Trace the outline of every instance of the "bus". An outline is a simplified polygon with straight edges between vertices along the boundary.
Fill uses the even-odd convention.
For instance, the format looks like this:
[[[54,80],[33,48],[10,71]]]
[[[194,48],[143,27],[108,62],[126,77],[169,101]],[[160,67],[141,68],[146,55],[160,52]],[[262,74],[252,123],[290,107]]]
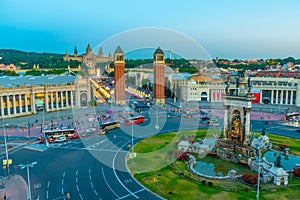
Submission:
[[[144,120],[144,116],[136,116],[138,117],[134,117],[125,119],[124,124],[126,126],[134,124],[144,123],[145,119]]]
[[[111,122],[105,122],[100,124],[101,129],[104,130],[110,130],[115,129],[120,127],[120,122],[118,121],[115,121]]]
[[[60,129],[56,130],[44,130],[45,136],[47,138],[51,138],[56,139],[61,136],[70,137],[75,135],[76,134],[76,130],[74,129]]]

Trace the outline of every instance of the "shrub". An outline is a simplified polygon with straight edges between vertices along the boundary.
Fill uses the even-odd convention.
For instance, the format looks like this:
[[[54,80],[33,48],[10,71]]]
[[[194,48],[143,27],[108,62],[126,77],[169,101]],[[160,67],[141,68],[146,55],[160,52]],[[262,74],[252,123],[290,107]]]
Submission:
[[[283,149],[288,148],[289,148],[289,146],[285,144],[281,144],[279,145],[279,149],[285,150]]]
[[[258,175],[256,175],[246,172],[244,172],[242,176],[242,179],[245,183],[253,185],[257,184],[258,180]]]
[[[181,160],[184,161],[188,159],[188,154],[187,153],[180,150],[176,150],[173,154],[174,156],[177,160]]]
[[[208,182],[208,186],[213,186],[213,182]]]
[[[299,178],[300,178],[300,167],[298,167],[294,169],[293,174],[295,176]]]
[[[206,180],[202,180],[202,185],[205,185],[206,184]]]
[[[250,187],[246,186],[245,188],[245,192],[250,192]]]

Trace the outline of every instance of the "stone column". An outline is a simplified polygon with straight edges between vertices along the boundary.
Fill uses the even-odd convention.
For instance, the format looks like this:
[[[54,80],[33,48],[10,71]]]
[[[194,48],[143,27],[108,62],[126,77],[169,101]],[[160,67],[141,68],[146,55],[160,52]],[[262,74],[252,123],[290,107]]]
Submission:
[[[281,90],[280,99],[280,104],[283,104],[283,90]]]
[[[17,114],[16,107],[16,97],[17,96],[13,95],[13,114],[16,115]]]
[[[36,113],[35,101],[35,97],[33,92],[32,91],[30,95],[31,101],[30,99],[31,111],[34,113]]]
[[[61,102],[61,108],[65,107],[64,106],[63,97],[63,91],[60,92],[60,96],[61,100],[60,98]]]
[[[50,92],[50,96],[51,110],[55,109],[54,108],[53,97],[53,92]]]
[[[251,134],[250,125],[250,116],[251,108],[245,108],[246,115],[245,128],[245,136],[244,145],[245,145],[249,144],[247,143],[250,139]]]
[[[73,95],[73,91],[71,90],[70,92],[71,104],[72,109],[74,105],[73,104],[73,97],[74,99]]]
[[[66,97],[66,106],[68,109],[69,106],[68,100],[69,101],[68,95],[68,91],[65,91]]]
[[[229,106],[225,106],[224,121],[224,138],[227,138],[228,136],[228,120]]]
[[[273,99],[274,94],[274,90],[271,90],[271,104],[273,104],[273,101],[274,97]]]
[[[4,109],[3,98],[4,97],[0,96],[0,100],[1,112],[1,117],[4,117]]]
[[[48,111],[49,109],[48,96],[48,91],[46,91],[45,94],[45,110]]]
[[[23,113],[22,106],[22,96],[23,95],[19,94],[19,113],[22,114]]]
[[[293,105],[293,92],[295,91],[291,90],[290,103],[290,105]]]
[[[76,107],[80,107],[80,93],[77,89],[77,91],[75,91],[75,102],[76,106],[75,104]]]
[[[276,90],[276,95],[275,104],[278,104],[278,90]]]
[[[286,90],[286,95],[285,102],[286,106],[288,104],[288,100],[289,92],[290,91]]]
[[[28,105],[27,98],[27,94],[24,95],[25,109],[25,113],[28,113]]]
[[[262,96],[263,90],[261,90],[260,93],[260,105],[262,102]]]
[[[56,90],[55,95],[56,93],[56,110],[58,110],[58,92]]]
[[[11,115],[10,110],[10,102],[9,98],[10,100],[9,95],[7,95],[6,99],[7,111],[7,115],[10,116]]]

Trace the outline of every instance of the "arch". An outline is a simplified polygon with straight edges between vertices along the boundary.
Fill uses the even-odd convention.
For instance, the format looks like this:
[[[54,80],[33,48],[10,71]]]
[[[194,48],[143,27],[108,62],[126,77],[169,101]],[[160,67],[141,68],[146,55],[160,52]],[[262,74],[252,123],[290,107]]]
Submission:
[[[207,92],[202,92],[201,95],[201,101],[207,101],[208,99],[208,97]]]
[[[80,106],[87,106],[88,103],[87,100],[88,102],[87,98],[87,94],[86,93],[82,93],[81,95],[80,93]]]

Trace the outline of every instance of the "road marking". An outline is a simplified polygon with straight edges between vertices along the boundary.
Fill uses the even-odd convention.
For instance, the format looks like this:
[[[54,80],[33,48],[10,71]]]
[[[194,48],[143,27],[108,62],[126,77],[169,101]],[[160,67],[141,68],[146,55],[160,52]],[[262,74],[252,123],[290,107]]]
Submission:
[[[62,186],[64,183],[64,179],[62,179]]]
[[[91,173],[91,169],[89,169],[89,175]]]
[[[103,149],[92,149],[88,147],[84,148],[85,147],[67,147],[69,148],[63,147],[54,147],[52,146],[51,148],[65,149],[80,150],[86,150],[95,151],[99,151],[104,152],[102,151],[109,152],[119,152],[126,153],[128,152],[124,150],[120,151],[116,150],[105,149],[101,148]],[[5,156],[4,154],[3,159]]]
[[[78,176],[78,169],[76,172],[76,176]]]
[[[77,184],[76,187],[78,192],[79,192],[79,188]]]
[[[99,196],[96,190],[95,189],[93,190],[97,197],[98,196]]]
[[[49,194],[48,189],[50,186],[50,179],[47,183],[47,188],[46,195],[46,199],[49,199]]]
[[[64,195],[64,190],[62,186],[62,195]]]
[[[140,190],[139,190],[133,193],[136,194],[145,190],[147,189],[144,188]],[[123,199],[131,195],[132,194],[128,194],[128,195],[123,196],[117,199]]]
[[[102,167],[102,175],[106,184],[114,195],[118,198],[120,197],[112,190],[112,189],[108,183],[104,174],[104,170]]]
[[[94,183],[90,182],[92,188],[94,188],[93,184]]]
[[[34,184],[34,189],[35,189],[41,188],[41,183],[36,183],[38,184]]]
[[[76,176],[76,183],[78,183],[78,178]]]
[[[65,170],[63,173],[63,177],[65,177]]]
[[[127,143],[125,143],[119,150],[115,155],[113,159],[112,168],[113,166],[113,171],[115,176],[119,182],[123,187],[125,189],[133,196],[138,199],[140,198],[137,196],[125,186],[119,178],[116,173],[115,166],[114,168],[115,164],[115,161],[116,157],[121,149],[125,148],[123,147],[127,145]]]
[[[91,175],[89,175],[89,179],[92,180]]]
[[[80,192],[79,195],[81,199],[82,200],[83,200],[83,198]]]

